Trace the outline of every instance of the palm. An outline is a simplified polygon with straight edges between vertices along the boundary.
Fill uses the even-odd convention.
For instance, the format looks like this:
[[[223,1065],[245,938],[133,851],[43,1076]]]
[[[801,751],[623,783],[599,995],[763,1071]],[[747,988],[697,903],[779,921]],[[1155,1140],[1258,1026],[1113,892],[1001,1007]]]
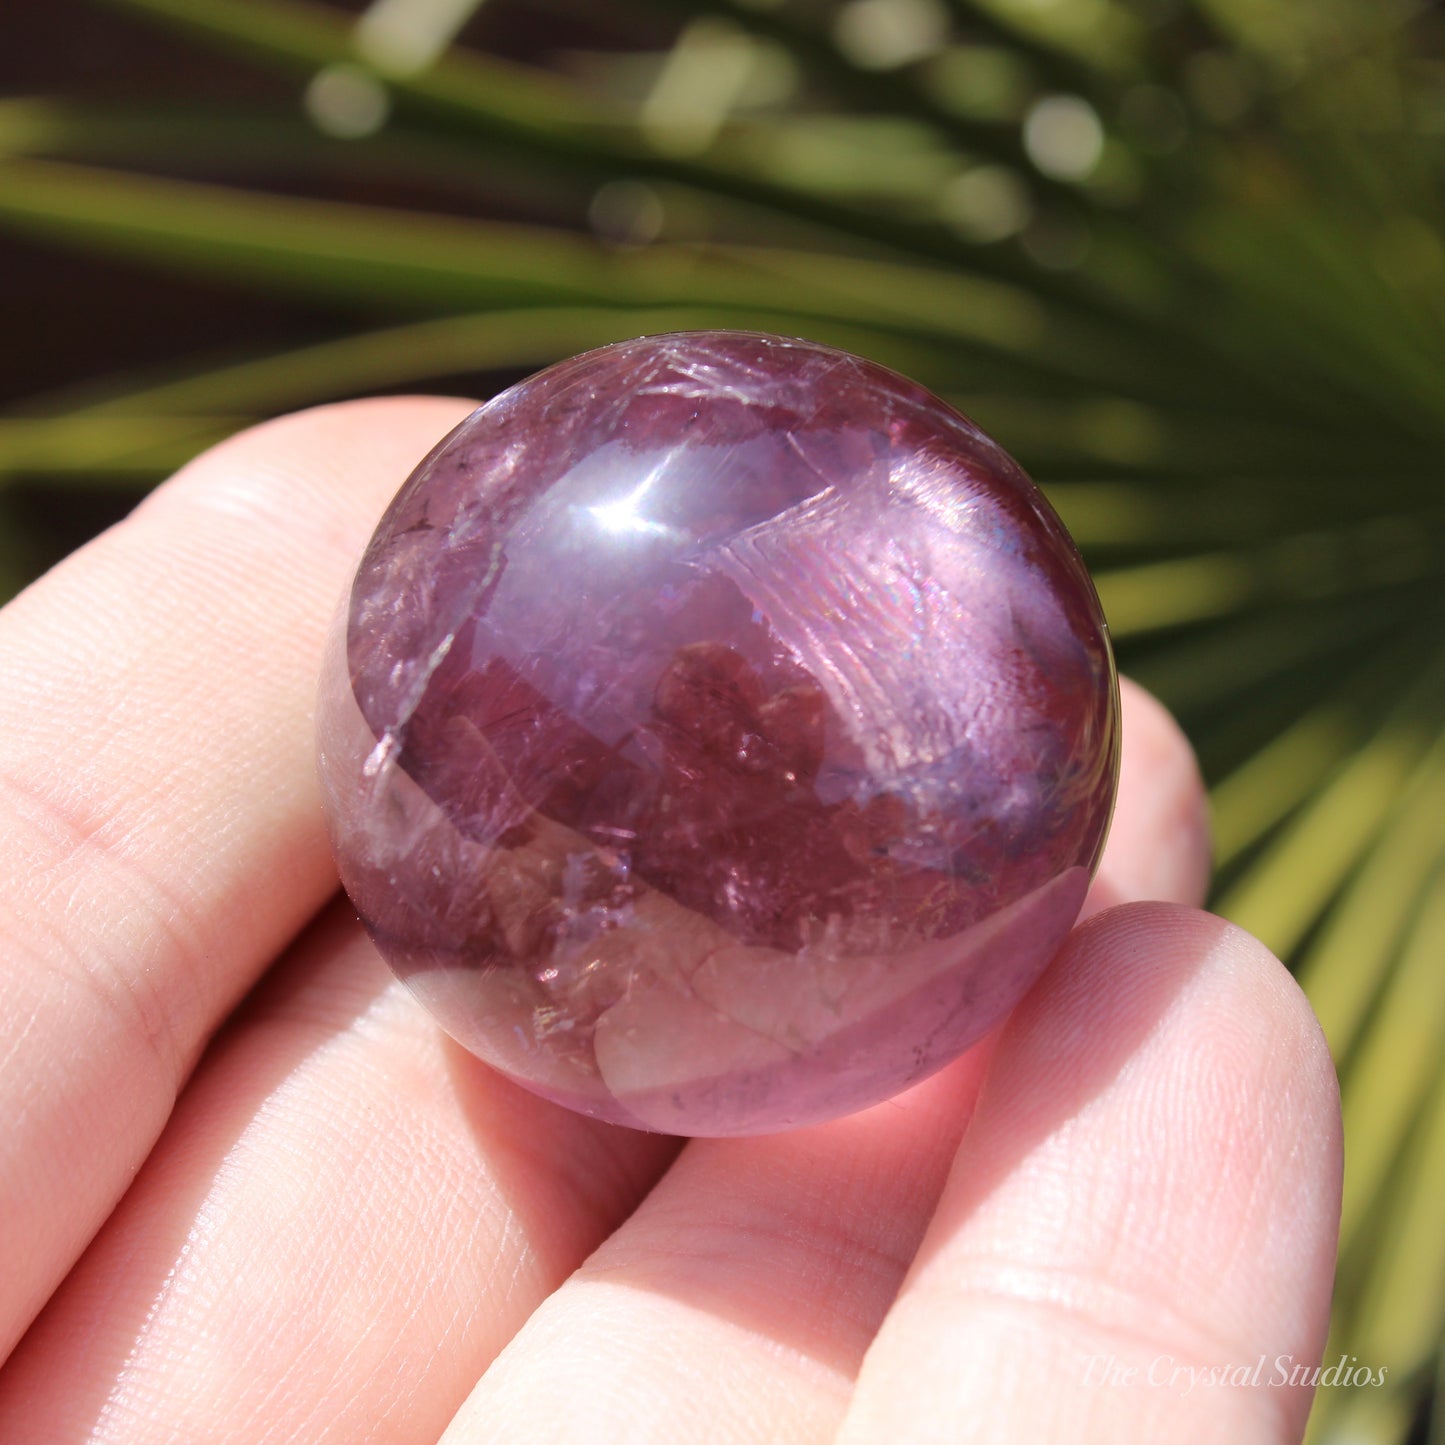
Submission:
[[[0,708],[4,1016],[0,1018],[0,1354],[0,1437],[7,1441],[801,1441],[1293,1439],[1303,1430],[1305,1387],[1185,1389],[1156,1366],[1314,1359],[1323,1343],[1339,1199],[1338,1103],[1326,1051],[1302,997],[1262,947],[1207,915],[1156,903],[1113,911],[1083,926],[1002,1035],[905,1097],[829,1126],[754,1140],[678,1142],[597,1125],[516,1090],[447,1042],[385,971],[334,890],[313,778],[309,714],[321,638],[354,553],[398,477],[459,414],[459,402],[358,404],[273,424],[205,456],[125,525],[44,579],[0,618],[7,687]],[[1197,904],[1204,885],[1202,799],[1186,748],[1152,702],[1128,691],[1121,807],[1090,908],[1145,897]]]

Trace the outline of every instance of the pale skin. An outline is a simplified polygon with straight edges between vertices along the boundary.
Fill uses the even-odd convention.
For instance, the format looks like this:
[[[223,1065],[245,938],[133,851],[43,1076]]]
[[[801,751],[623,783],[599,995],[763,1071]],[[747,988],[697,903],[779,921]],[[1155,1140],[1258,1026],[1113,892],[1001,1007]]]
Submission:
[[[0,1437],[10,1445],[80,1442],[689,1442],[693,1445],[938,1442],[1285,1442],[1299,1439],[1311,1399],[1305,1386],[1183,1388],[1187,1367],[1316,1360],[1324,1344],[1339,1203],[1341,1147],[1336,1077],[1308,1003],[1266,948],[1201,911],[1209,853],[1203,796],[1188,745],[1157,703],[1126,684],[1121,801],[1084,922],[1006,1027],[931,1082],[862,1115],[785,1136],[685,1143],[596,1124],[524,1094],[451,1045],[387,972],[336,891],[313,768],[312,706],[323,635],[365,538],[411,464],[468,409],[459,400],[395,399],[320,409],[246,432],[193,463],[127,520],[56,569],[0,614],[0,1358]]]

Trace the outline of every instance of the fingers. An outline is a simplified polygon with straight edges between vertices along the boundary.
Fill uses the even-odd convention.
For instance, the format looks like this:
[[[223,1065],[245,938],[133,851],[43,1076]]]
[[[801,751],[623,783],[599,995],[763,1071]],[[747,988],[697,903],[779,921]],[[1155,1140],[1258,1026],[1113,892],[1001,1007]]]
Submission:
[[[1120,678],[1120,692],[1123,744],[1118,792],[1106,848],[1081,916],[1086,917],[1118,903],[1156,899],[1201,905],[1207,893],[1210,865],[1210,838],[1207,802],[1194,754],[1177,723],[1158,701],[1130,679]]]
[[[594,1123],[518,1090],[450,1044],[383,965],[346,908],[338,906],[309,933],[210,1051],[137,1182],[0,1374],[0,1438],[16,1445],[130,1445],[179,1441],[434,1442],[476,1377],[532,1310],[638,1201],[676,1148],[670,1140]]]
[[[1259,943],[1217,919],[1172,907],[1141,905],[1109,912],[1082,928],[1004,1031],[973,1122],[911,1273],[866,1360],[840,1442],[1053,1441],[1197,1445],[1298,1440],[1311,1394],[1287,1374],[1313,1365],[1324,1341],[1338,1216],[1341,1152],[1338,1095],[1323,1037],[1295,983]]]
[[[458,404],[394,402],[328,410],[259,430],[204,459],[128,524],[60,570],[0,619],[0,654],[23,686],[18,703],[0,702],[0,838],[17,868],[0,890],[8,1013],[0,1023],[0,1103],[18,1123],[0,1144],[0,1211],[7,1222],[1,1271],[0,1342],[18,1331],[136,1170],[205,1037],[266,961],[316,907],[333,882],[314,794],[308,722],[321,636],[370,522],[411,464],[463,410]],[[508,1165],[535,1144],[605,1168],[588,1126],[529,1102],[510,1125],[485,1125],[477,1155],[480,1183],[457,1214],[434,1220],[416,1208],[419,1180],[456,1174],[454,1137],[409,1177],[375,1140],[404,1130],[384,1101],[410,1098],[427,1070],[397,1064],[407,1082],[347,1115],[355,1081],[346,1070],[291,1093],[292,1075],[333,1053],[319,1045],[293,1068],[246,1065],[207,1112],[222,1134],[183,1122],[5,1379],[18,1429],[40,1419],[47,1441],[74,1429],[108,1438],[186,1438],[220,1410],[244,1438],[260,1397],[283,1402],[309,1439],[339,1379],[358,1401],[347,1421],[396,1420],[399,1440],[424,1413],[408,1395],[413,1361],[448,1405],[545,1290],[646,1185],[660,1146],[647,1140],[606,1201],[570,1199],[554,1169],[535,1166],[522,1186]],[[808,1219],[808,1199],[837,1199],[864,1176],[837,1234],[840,1250],[882,1260],[871,1289],[827,1288],[817,1262],[795,1261],[796,1296],[828,1300],[815,1319],[784,1310],[740,1340],[743,1358],[767,1368],[781,1334],[832,1383],[810,1399],[835,1416],[851,1364],[892,1290],[967,1110],[975,1073],[970,1061],[895,1109],[923,1122],[839,1142],[820,1139],[810,1185],[779,1181],[766,1197]],[[719,1146],[721,1164],[682,1179],[681,1204],[749,1174]],[[735,1200],[685,1248],[737,1237],[746,1200]],[[444,1246],[458,1243],[483,1262],[448,1295]],[[399,1234],[410,1246],[365,1253],[389,1216],[423,1221]],[[752,1278],[760,1290],[780,1257],[760,1248]],[[563,1244],[545,1245],[542,1220],[561,1209]],[[483,1196],[502,1225],[477,1239]],[[45,1347],[80,1338],[101,1347],[83,1352]],[[291,1328],[261,1305],[289,1301]],[[254,1130],[276,1122],[275,1153]],[[478,1098],[508,1094],[488,1078]],[[247,1077],[275,1092],[246,1096]],[[328,1213],[339,1197],[362,1212]]]
[[[444,1437],[445,1445],[521,1445],[538,1440],[624,1440],[629,1443],[800,1441],[827,1439],[843,1408],[857,1366],[916,1248],[976,1090],[984,1056],[979,1051],[895,1101],[827,1125],[764,1138],[694,1141],[625,1225],[533,1317],[483,1379]]]
[[[918,1090],[852,1119],[774,1138],[694,1141],[634,1216],[528,1323],[478,1386],[445,1437],[449,1445],[556,1439],[688,1440],[699,1445],[828,1439],[841,1420],[863,1352],[882,1321],[932,1212],[945,1171],[967,1123],[986,1058],[985,1046]],[[1112,831],[1100,874],[1116,893],[1157,885],[1188,902],[1202,890],[1191,842],[1177,848],[1169,832],[1182,824],[1203,835],[1203,792],[1186,742],[1161,709],[1137,688],[1125,693],[1124,768],[1130,792]]]
[[[7,1121],[0,1145],[0,1358],[129,1183],[168,1115],[177,1087],[215,1023],[334,887],[314,780],[310,719],[323,636],[370,526],[413,464],[467,409],[456,401],[395,400],[324,409],[256,429],[203,456],[122,524],[63,564],[0,615],[0,850],[7,862],[0,880],[0,1113]]]

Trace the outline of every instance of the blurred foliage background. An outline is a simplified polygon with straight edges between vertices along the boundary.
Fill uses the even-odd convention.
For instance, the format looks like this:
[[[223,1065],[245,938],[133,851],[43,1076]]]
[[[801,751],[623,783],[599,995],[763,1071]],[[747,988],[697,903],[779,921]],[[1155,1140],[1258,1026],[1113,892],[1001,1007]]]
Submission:
[[[1219,865],[1215,904],[1290,959],[1321,1015],[1342,1072],[1349,1156],[1334,1336],[1326,1356],[1389,1369],[1384,1387],[1321,1391],[1311,1438],[1331,1442],[1445,1441],[1445,1407],[1435,1412],[1445,1311],[1445,557],[1440,458],[1445,436],[1445,22],[1415,0],[278,0],[48,0],[0,18],[0,283],[7,345],[0,354],[0,593],[12,592],[210,441],[267,414],[348,394],[421,388],[487,394],[543,363],[625,335],[703,325],[764,328],[838,343],[911,373],[979,419],[1043,482],[1092,564],[1125,668],[1170,703],[1193,737],[1212,788]]]

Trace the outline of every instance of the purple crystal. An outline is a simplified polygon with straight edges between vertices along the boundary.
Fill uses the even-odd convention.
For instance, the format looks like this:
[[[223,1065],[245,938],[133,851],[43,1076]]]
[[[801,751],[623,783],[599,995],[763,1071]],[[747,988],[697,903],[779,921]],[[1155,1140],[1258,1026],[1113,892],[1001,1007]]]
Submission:
[[[874,364],[811,343],[740,333],[697,333],[620,343],[552,367],[480,408],[425,459],[390,507],[363,558],[328,660],[320,712],[321,774],[342,879],[381,952],[459,1042],[536,1093],[617,1123],[699,1136],[761,1132],[826,1119],[879,1101],[946,1064],[1012,1009],[1074,922],[1104,839],[1118,770],[1117,693],[1107,635],[1090,579],[1061,524],[1020,469],[973,425],[915,384]]]

